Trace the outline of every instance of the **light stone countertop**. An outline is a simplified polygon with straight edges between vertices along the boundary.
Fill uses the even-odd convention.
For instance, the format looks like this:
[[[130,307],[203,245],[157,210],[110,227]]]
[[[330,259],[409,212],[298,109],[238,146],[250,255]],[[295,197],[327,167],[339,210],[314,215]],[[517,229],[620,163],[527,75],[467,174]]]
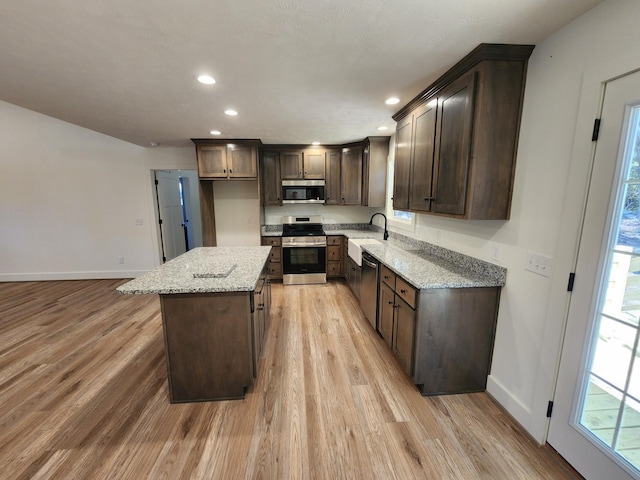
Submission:
[[[379,244],[362,244],[361,248],[370,254],[417,289],[486,287],[504,286],[506,281],[506,268],[441,247],[391,233],[390,239],[384,242],[382,231],[366,230],[355,228],[333,228],[329,225],[324,225],[326,236],[341,235],[349,239],[371,238],[379,240]],[[278,236],[282,234],[281,230],[263,231],[263,235]]]
[[[181,294],[254,291],[271,249],[269,245],[255,247],[204,247],[196,248],[118,287],[117,291],[123,294]]]

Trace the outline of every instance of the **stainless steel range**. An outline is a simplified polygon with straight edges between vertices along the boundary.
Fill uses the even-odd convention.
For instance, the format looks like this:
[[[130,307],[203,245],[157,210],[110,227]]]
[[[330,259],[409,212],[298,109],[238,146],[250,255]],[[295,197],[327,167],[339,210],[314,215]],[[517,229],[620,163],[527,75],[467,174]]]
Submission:
[[[286,216],[282,218],[283,229],[282,244],[283,285],[291,285],[322,283],[326,283],[326,236],[322,228],[322,217],[317,215],[309,216]]]

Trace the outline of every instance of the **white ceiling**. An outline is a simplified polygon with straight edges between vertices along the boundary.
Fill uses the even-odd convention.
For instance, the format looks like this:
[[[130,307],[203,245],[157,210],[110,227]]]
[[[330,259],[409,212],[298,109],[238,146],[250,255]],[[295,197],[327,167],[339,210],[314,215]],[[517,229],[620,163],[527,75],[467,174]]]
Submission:
[[[322,143],[339,144],[381,134],[376,128],[386,124],[389,136],[396,126],[390,116],[481,42],[535,44],[597,4],[597,0],[147,0],[2,0],[0,7],[0,99],[136,144],[191,145],[190,138],[208,138],[212,129],[223,131],[222,138],[260,138],[265,143]],[[214,86],[200,85],[194,78],[205,71],[218,80]],[[393,94],[401,99],[400,105],[386,106],[383,101]],[[222,113],[227,108],[235,108],[240,115],[231,118]]]

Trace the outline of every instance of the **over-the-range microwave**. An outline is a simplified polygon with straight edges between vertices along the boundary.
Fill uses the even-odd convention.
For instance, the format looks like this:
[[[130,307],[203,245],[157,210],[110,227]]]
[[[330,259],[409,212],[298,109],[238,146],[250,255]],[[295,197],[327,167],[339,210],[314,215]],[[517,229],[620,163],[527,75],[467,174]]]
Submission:
[[[325,204],[325,180],[282,180],[282,204],[299,203],[308,203]]]

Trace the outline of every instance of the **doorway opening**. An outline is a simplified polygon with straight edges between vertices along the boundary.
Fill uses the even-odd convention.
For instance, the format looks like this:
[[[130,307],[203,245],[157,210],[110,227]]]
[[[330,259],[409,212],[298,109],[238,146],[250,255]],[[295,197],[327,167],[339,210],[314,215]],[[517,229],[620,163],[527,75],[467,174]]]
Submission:
[[[203,246],[200,216],[200,210],[197,172],[193,170],[153,170],[153,177],[157,227],[161,259],[163,263],[180,255],[193,248]]]

